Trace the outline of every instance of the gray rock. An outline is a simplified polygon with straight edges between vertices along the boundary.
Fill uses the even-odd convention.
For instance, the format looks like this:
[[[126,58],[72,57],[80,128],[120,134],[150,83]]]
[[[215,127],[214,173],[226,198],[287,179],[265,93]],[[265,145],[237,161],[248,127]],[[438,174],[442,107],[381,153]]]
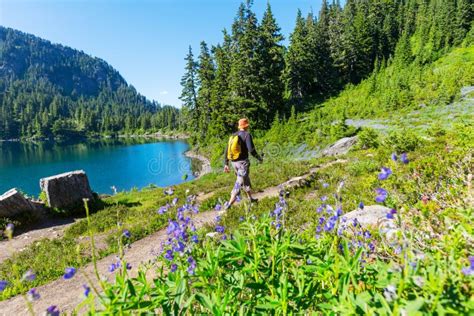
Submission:
[[[69,208],[78,205],[82,203],[82,199],[86,198],[93,199],[93,193],[90,187],[86,173],[82,170],[65,173],[41,179],[40,184],[41,189],[46,195],[48,206],[54,208]]]
[[[344,217],[349,221],[356,219],[363,227],[374,226],[379,226],[383,224],[387,223],[391,221],[386,216],[390,209],[384,206],[380,205],[371,205],[369,206],[365,206],[364,209],[358,209],[345,214],[344,213]]]
[[[339,140],[322,151],[323,156],[335,156],[340,155],[347,154],[352,147],[357,143],[357,136],[352,136],[354,137],[349,137],[343,138]]]
[[[19,214],[26,212],[34,212],[38,211],[42,209],[41,205],[34,203],[28,199],[24,197],[22,193],[17,190],[18,189],[13,188],[6,192],[0,196],[0,217],[12,217]]]
[[[461,89],[461,97],[465,97],[471,93],[472,92],[474,92],[474,86],[466,86],[462,88]]]

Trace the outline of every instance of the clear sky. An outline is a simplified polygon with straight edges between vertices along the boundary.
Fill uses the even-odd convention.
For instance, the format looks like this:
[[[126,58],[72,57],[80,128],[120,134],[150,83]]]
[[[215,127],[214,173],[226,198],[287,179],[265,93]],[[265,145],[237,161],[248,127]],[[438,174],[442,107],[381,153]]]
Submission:
[[[0,25],[6,26],[39,36],[52,42],[66,45],[103,59],[117,69],[128,82],[149,99],[176,106],[181,106],[179,96],[181,91],[180,82],[184,70],[184,60],[189,44],[197,57],[200,43],[203,39],[210,44],[216,44],[222,40],[222,30],[231,26],[241,0],[75,0],[0,0]],[[298,7],[305,15],[311,10],[318,13],[322,0],[270,0],[273,12],[287,40],[293,28]],[[267,0],[255,0],[253,8],[260,20],[266,6]]]

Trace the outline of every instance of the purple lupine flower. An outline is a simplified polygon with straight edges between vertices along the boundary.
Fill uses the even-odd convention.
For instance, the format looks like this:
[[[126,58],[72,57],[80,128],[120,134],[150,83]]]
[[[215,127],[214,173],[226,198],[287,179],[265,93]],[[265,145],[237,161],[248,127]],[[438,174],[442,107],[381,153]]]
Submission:
[[[323,185],[323,188],[328,188],[329,186],[329,184],[327,183],[323,183],[322,187]]]
[[[170,261],[172,261],[174,258],[173,251],[171,250],[167,250],[165,256],[164,254],[164,258]]]
[[[363,210],[364,208],[364,203],[361,201],[359,204],[359,209]]]
[[[185,248],[185,245],[180,241],[179,240],[176,246],[175,246],[173,250],[176,252],[184,252]]]
[[[33,288],[29,290],[26,295],[28,301],[32,302],[36,301],[40,299],[40,295],[37,291],[36,288]]]
[[[195,205],[191,207],[191,209],[194,214],[198,214],[199,212],[199,207]]]
[[[5,290],[5,289],[8,285],[8,282],[4,280],[0,280],[0,293]]]
[[[340,216],[342,216],[343,212],[341,208],[339,206],[336,211],[336,215],[339,217]]]
[[[391,155],[391,159],[396,162],[398,158],[396,153],[392,153]]]
[[[174,262],[170,267],[170,271],[173,272],[175,272],[176,271],[178,267],[176,263],[175,265]]]
[[[400,161],[404,164],[408,164],[409,162],[409,160],[406,153],[402,153],[400,157]]]
[[[280,215],[283,209],[281,206],[277,206],[273,212],[273,215],[278,216]]]
[[[191,239],[194,243],[198,243],[199,241],[199,240],[197,235],[193,235]]]
[[[275,226],[276,229],[280,229],[282,226],[281,222],[278,222]]]
[[[173,195],[174,193],[174,189],[170,187],[171,188],[166,189],[164,192],[165,195]]]
[[[84,292],[84,296],[87,297],[89,296],[91,289],[87,284],[83,284]]]
[[[236,196],[236,201],[237,203],[241,201],[241,196],[239,195]]]
[[[322,206],[319,207],[315,210],[319,213],[322,212],[323,208]]]
[[[222,207],[222,205],[218,203],[219,204],[216,204],[214,208],[216,212],[217,211],[221,211]]]
[[[169,221],[169,225],[167,229],[167,233],[170,234],[179,229],[179,224],[177,222],[170,220]]]
[[[364,238],[369,239],[371,238],[371,233],[370,232],[366,230],[365,232],[364,230]]]
[[[65,274],[63,276],[64,279],[70,279],[75,275],[76,271],[77,270],[73,267],[69,267],[65,269]]]
[[[325,195],[320,198],[321,200],[321,201],[325,202],[327,200],[327,196]]]
[[[127,270],[131,270],[132,268],[131,264],[130,263],[126,263],[125,269],[126,267]]]
[[[215,228],[216,232],[220,233],[224,233],[225,229],[225,227],[220,225],[217,225]]]
[[[386,199],[388,197],[388,193],[385,189],[381,188],[378,188],[375,190],[377,195],[376,196],[375,200],[379,203],[383,203]]]
[[[158,209],[157,213],[161,215],[167,212],[168,211],[168,207],[166,206],[162,206]]]
[[[387,214],[387,216],[386,214],[387,219],[394,219],[394,215],[397,213],[396,209],[391,209]]]
[[[112,273],[113,272],[119,267],[114,263],[113,263],[109,266],[108,271]]]
[[[371,241],[368,245],[370,251],[373,252],[375,251],[375,246]]]
[[[246,219],[242,216],[239,217],[239,222],[242,222]]]
[[[391,169],[390,169],[386,167],[382,167],[381,171],[378,176],[379,181],[380,180],[384,180],[388,178],[392,173]]]
[[[469,256],[470,266],[462,268],[462,273],[467,276],[470,275],[474,275],[474,256]]]
[[[176,197],[174,198],[173,199],[171,203],[173,206],[176,206],[178,202],[178,198]]]
[[[36,275],[32,270],[28,270],[23,274],[22,279],[24,281],[32,281],[36,279]]]
[[[189,268],[188,266],[187,272],[192,275],[192,273],[193,275],[196,268],[196,262],[192,256],[191,256],[189,257],[188,257],[187,261],[189,264]]]
[[[319,220],[319,224],[323,224],[325,222],[325,218],[324,217],[320,217]]]
[[[216,222],[220,222],[221,220],[221,216],[216,216],[215,220]]]
[[[130,238],[131,236],[131,234],[129,230],[125,229],[122,234],[125,238]]]
[[[46,310],[46,311],[45,315],[48,316],[59,316],[60,314],[60,312],[58,308],[56,307],[58,306],[53,305],[49,307]]]

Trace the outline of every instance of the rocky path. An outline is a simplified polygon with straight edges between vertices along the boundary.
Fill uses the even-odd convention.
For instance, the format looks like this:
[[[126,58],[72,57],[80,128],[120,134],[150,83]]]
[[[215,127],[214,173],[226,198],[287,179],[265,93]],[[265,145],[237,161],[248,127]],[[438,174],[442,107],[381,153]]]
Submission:
[[[33,307],[36,314],[41,315],[51,305],[55,305],[59,307],[62,312],[71,313],[74,309],[84,298],[83,291],[84,293],[83,284],[90,284],[89,279],[97,287],[97,282],[94,271],[94,267],[92,263],[79,269],[75,277],[69,280],[59,279],[43,286],[37,287],[37,291],[41,294],[41,299],[35,302]],[[166,240],[166,228],[159,231],[132,244],[125,254],[125,261],[131,264],[130,275],[135,276],[140,265],[153,261],[155,259],[161,243]],[[335,164],[347,162],[345,160],[339,159],[310,169],[308,173],[302,176],[295,177],[277,186],[270,187],[254,195],[259,199],[278,196],[281,188],[289,189],[303,185],[314,177],[318,170],[329,167]],[[17,296],[10,299],[0,302],[0,315],[27,315],[28,313],[23,296]],[[196,228],[201,228],[208,224],[212,224],[217,215],[222,215],[224,211],[219,212],[213,211],[208,211],[197,214],[193,218]],[[97,269],[100,276],[112,280],[114,275],[107,270],[110,264],[117,261],[116,255],[111,255],[102,259],[97,261]],[[204,196],[202,196],[197,199],[202,201]],[[204,198],[212,196],[208,194]]]

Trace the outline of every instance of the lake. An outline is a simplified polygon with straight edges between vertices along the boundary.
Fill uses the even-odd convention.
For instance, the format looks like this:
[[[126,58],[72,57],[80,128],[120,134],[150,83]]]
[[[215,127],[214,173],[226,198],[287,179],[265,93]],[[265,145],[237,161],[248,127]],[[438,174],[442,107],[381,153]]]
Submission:
[[[145,187],[151,184],[162,187],[173,185],[183,182],[183,176],[188,174],[188,180],[193,178],[191,167],[191,159],[184,156],[184,152],[190,147],[183,141],[163,141],[140,139],[128,139],[124,140],[106,139],[76,143],[36,142],[25,143],[19,142],[0,142],[0,194],[15,186],[26,194],[38,196],[40,192],[39,182],[40,178],[74,170],[84,170],[88,176],[92,190],[99,193],[113,193],[111,186],[115,186],[119,191]]]

